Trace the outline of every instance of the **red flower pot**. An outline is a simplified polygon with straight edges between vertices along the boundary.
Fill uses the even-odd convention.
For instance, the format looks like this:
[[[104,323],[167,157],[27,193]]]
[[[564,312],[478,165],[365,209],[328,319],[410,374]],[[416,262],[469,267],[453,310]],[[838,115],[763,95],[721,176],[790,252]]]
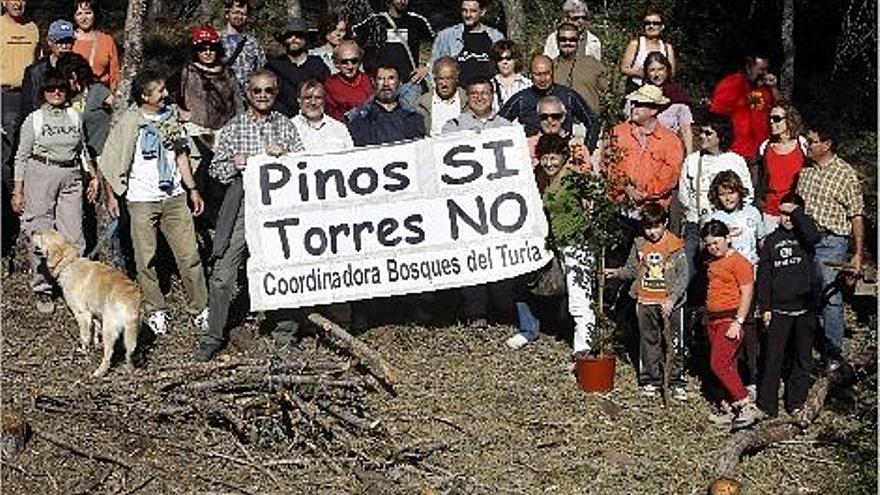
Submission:
[[[576,358],[576,373],[578,382],[581,388],[586,392],[605,392],[613,390],[616,361],[615,355],[600,355],[598,356],[585,356]]]

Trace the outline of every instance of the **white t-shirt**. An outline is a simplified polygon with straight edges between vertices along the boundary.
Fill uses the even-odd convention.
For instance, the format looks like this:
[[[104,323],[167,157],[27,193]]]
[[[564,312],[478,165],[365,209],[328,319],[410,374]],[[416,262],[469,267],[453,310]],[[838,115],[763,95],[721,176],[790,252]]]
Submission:
[[[758,262],[758,250],[757,243],[766,236],[766,232],[761,214],[753,205],[744,205],[741,210],[730,212],[717,210],[712,213],[711,219],[719,220],[725,223],[731,231],[731,246],[755,266]]]
[[[132,166],[129,175],[128,191],[126,197],[129,202],[157,202],[184,193],[181,183],[180,173],[176,165],[176,154],[173,150],[165,149],[165,155],[173,167],[172,180],[173,187],[169,193],[159,189],[158,157],[148,160],[143,157],[140,134],[137,139]],[[142,114],[147,120],[158,121],[159,115]]]
[[[443,126],[448,121],[461,115],[462,102],[457,91],[449,100],[442,100],[435,92],[432,98],[431,123],[430,135],[436,136],[441,134]]]
[[[325,114],[317,128],[311,126],[302,114],[298,114],[291,119],[302,141],[303,147],[306,152],[323,152],[350,149],[354,147],[352,139],[346,126],[340,122],[332,118]]]
[[[745,160],[739,155],[733,152],[727,152],[716,155],[704,154],[700,163],[701,153],[697,151],[687,156],[683,164],[679,182],[679,199],[686,211],[686,222],[697,223],[702,219],[706,219],[713,209],[708,197],[710,186],[714,178],[719,172],[729,170],[737,174],[740,178],[748,192],[743,204],[752,204],[754,193],[751,177]],[[699,197],[699,212],[696,210]]]

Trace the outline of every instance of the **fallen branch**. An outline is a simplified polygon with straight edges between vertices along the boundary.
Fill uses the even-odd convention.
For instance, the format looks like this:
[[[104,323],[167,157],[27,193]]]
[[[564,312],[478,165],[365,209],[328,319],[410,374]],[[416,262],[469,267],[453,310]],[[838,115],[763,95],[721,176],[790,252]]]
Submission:
[[[388,362],[379,354],[362,341],[355,337],[338,325],[318,313],[309,313],[308,319],[331,336],[335,341],[363,363],[371,373],[384,383],[393,393],[400,380],[398,374]]]
[[[114,456],[95,451],[91,452],[86,451],[67,442],[59,437],[44,431],[32,425],[32,430],[35,435],[57,446],[65,449],[75,454],[89,459],[102,461],[112,463],[130,470],[133,467],[127,462]]]
[[[765,421],[752,428],[738,431],[729,438],[717,461],[713,486],[718,483],[736,483],[736,471],[741,457],[747,453],[753,453],[779,442],[789,441],[798,435],[818,417],[830,389],[844,382],[849,364],[838,367],[821,378],[812,386],[805,402],[796,418],[789,421],[775,420]],[[875,358],[874,349],[858,358],[853,364],[858,367],[864,367]]]

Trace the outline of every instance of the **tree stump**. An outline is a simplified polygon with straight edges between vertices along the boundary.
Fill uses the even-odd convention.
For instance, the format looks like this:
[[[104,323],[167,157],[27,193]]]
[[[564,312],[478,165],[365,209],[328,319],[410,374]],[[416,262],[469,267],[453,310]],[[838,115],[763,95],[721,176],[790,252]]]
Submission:
[[[14,456],[24,449],[26,444],[29,432],[29,428],[21,411],[17,409],[10,409],[3,412],[0,421],[2,424],[2,431],[0,431],[0,449],[3,459],[8,459]]]

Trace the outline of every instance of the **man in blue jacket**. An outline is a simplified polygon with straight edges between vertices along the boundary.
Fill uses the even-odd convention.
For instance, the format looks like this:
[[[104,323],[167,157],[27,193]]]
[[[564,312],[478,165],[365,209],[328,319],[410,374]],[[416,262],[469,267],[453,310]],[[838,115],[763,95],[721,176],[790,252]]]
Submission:
[[[348,122],[348,128],[355,146],[361,146],[390,143],[405,140],[422,138],[426,136],[426,132],[423,116],[415,110],[400,104],[399,97],[399,91],[401,84],[400,78],[396,68],[389,66],[379,66],[376,71],[375,82],[376,91],[373,98],[362,106],[354,110]]]

